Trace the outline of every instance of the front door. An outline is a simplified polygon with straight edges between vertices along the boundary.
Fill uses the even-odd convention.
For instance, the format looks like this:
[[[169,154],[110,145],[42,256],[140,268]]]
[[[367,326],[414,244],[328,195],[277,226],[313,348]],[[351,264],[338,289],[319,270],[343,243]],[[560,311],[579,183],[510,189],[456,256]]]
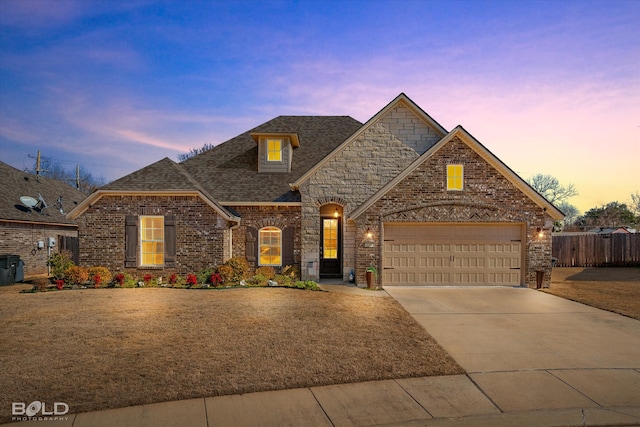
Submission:
[[[321,218],[321,234],[320,238],[321,242],[320,253],[320,277],[342,277],[341,230],[341,218],[334,218]]]

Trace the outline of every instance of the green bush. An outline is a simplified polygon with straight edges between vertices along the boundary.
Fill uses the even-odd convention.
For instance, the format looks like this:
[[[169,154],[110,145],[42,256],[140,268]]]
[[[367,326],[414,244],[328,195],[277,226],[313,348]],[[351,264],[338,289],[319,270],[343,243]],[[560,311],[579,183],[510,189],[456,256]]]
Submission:
[[[248,281],[250,285],[255,286],[267,286],[268,284],[269,279],[265,276],[260,274],[257,274]]]
[[[51,273],[54,278],[59,280],[64,279],[66,274],[69,269],[74,266],[74,262],[71,259],[71,253],[68,251],[63,250],[63,251],[52,254],[49,258],[47,263],[51,268]]]
[[[201,271],[196,274],[197,278],[197,282],[201,284],[205,284],[210,282],[209,280],[212,274],[216,272],[216,270],[213,266],[208,268]]]
[[[317,283],[313,281],[296,281],[292,286],[292,287],[296,287],[300,289],[304,289],[308,290],[319,291],[321,290]]]
[[[293,283],[293,279],[291,277],[284,275],[280,274],[274,276],[273,280],[278,283],[279,286],[289,286]]]

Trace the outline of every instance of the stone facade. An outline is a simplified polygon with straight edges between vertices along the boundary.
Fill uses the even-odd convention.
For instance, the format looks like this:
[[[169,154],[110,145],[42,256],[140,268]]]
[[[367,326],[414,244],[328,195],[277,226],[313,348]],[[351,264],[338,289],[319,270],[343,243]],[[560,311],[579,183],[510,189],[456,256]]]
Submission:
[[[553,220],[525,194],[466,144],[457,137],[425,161],[371,206],[356,221],[356,234],[361,237],[356,253],[357,261],[357,279],[359,283],[363,282],[365,269],[371,264],[382,272],[382,243],[384,239],[384,224],[391,222],[417,222],[426,223],[437,222],[460,223],[489,222],[497,223],[504,222],[524,224],[526,233],[524,269],[525,273],[524,282],[530,284],[535,284],[537,270],[544,270],[546,283],[550,281],[551,261],[551,238],[549,229],[539,238],[537,229],[547,227]],[[464,165],[464,191],[446,191],[446,165],[452,163]],[[362,239],[367,229],[371,230],[376,238],[376,244],[370,248],[364,245]],[[378,280],[381,285],[381,274]]]
[[[302,197],[302,269],[303,277],[314,280],[319,279],[319,270],[315,268],[316,274],[309,274],[309,265],[319,265],[320,225],[320,207],[330,202],[342,206],[345,219],[356,208],[392,179],[419,156],[414,147],[433,143],[435,132],[424,125],[418,125],[420,119],[407,108],[401,105],[383,116],[380,121],[374,123],[318,170],[300,189]],[[354,225],[346,220],[343,224],[343,277],[347,279],[350,271],[355,269],[355,255],[357,234]],[[410,131],[416,132],[415,136]]]
[[[60,236],[77,237],[78,233],[76,226],[59,226],[51,224],[34,223],[0,222],[0,254],[18,255],[24,263],[23,272],[26,279],[41,276],[47,276],[48,272],[47,260],[50,254],[59,251],[59,246],[58,241]],[[46,244],[48,238],[56,238],[56,244],[53,248],[49,249]],[[38,241],[44,242],[44,248],[38,249]]]
[[[103,266],[109,268],[113,273],[126,271],[135,276],[147,273],[165,277],[174,272],[183,275],[200,271],[206,268],[222,264],[230,255],[230,224],[200,198],[193,196],[104,196],[91,206],[78,218],[80,242],[80,265],[88,267],[93,266]],[[175,268],[170,269],[143,267],[125,269],[125,219],[126,215],[176,215],[176,259]]]

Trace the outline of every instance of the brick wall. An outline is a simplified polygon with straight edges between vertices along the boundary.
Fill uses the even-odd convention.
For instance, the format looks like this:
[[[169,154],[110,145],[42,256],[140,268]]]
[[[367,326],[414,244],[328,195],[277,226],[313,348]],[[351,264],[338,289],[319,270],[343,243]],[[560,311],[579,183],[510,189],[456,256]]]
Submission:
[[[251,227],[258,229],[269,226],[277,227],[282,230],[286,227],[295,227],[294,252],[294,260],[296,265],[300,268],[301,240],[301,207],[259,206],[229,206],[235,211],[241,215],[241,222],[239,227],[233,229],[233,256],[245,256],[245,247],[247,227]],[[249,267],[253,270],[258,267],[255,263]]]
[[[57,240],[59,235],[77,237],[78,233],[76,227],[63,227],[51,225],[39,224],[29,224],[6,222],[0,222],[0,254],[18,255],[25,264],[23,268],[25,279],[40,276],[45,276],[49,273],[47,263],[49,251],[46,247],[47,238],[52,237],[56,239],[56,246],[52,248],[51,253],[58,251],[58,247]],[[42,250],[37,248],[37,241],[45,241],[45,246]]]
[[[357,251],[357,283],[363,283],[365,268],[373,263],[381,271],[382,248],[380,243],[382,224],[388,222],[501,222],[524,223],[526,232],[524,272],[524,281],[531,285],[535,284],[535,270],[544,270],[546,283],[550,281],[551,261],[551,241],[550,230],[546,230],[542,238],[537,237],[537,228],[552,223],[552,219],[513,184],[458,138],[454,138],[451,142],[428,159],[357,219],[356,232],[359,237]],[[464,191],[446,191],[446,165],[451,163],[464,164]],[[364,247],[363,237],[367,229],[371,229],[378,240],[374,247]]]
[[[104,196],[79,217],[80,265],[87,266],[105,266],[115,273],[125,271],[137,276],[150,272],[155,275],[164,277],[175,271],[182,275],[189,273],[195,273],[209,267],[219,265],[227,259],[230,253],[228,223],[198,197],[190,196]],[[126,215],[176,215],[176,240],[177,244],[176,265],[175,269],[149,268],[125,269],[125,219]]]

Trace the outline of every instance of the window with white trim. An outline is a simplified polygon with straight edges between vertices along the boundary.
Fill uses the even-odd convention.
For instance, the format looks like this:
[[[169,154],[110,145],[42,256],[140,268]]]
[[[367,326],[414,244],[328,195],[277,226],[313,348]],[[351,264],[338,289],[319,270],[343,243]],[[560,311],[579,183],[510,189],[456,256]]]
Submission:
[[[140,216],[140,234],[141,266],[164,266],[164,216]]]
[[[279,228],[273,227],[266,227],[259,230],[259,265],[264,266],[282,266],[282,232]]]
[[[282,153],[283,145],[283,140],[279,139],[269,138],[266,143],[267,147],[267,161],[272,162],[281,162],[283,157]]]

